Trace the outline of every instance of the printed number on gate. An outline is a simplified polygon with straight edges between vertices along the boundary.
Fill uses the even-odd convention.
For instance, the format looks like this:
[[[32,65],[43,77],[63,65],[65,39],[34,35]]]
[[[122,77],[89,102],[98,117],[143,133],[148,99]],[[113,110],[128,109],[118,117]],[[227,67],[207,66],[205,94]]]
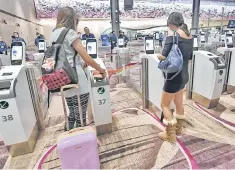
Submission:
[[[98,100],[98,104],[100,105],[104,105],[106,103],[106,99],[101,99],[103,100]]]
[[[7,116],[2,116],[2,120],[3,122],[12,121],[13,119],[13,115],[9,115]]]

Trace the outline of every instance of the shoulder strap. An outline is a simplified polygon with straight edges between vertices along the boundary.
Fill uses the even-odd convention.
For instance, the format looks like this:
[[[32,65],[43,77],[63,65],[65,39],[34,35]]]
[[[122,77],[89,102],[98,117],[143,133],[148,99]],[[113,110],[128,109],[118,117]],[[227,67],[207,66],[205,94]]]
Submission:
[[[76,73],[77,76],[76,63],[76,58],[77,54],[78,54],[76,50],[75,49],[75,54],[73,58],[74,69]]]
[[[175,31],[174,30],[173,40],[173,44],[177,44],[178,46],[179,38],[179,34]]]
[[[70,29],[66,28],[64,28],[60,34],[60,35],[56,41],[56,44],[63,44],[64,38],[65,40],[65,37]]]
[[[167,78],[167,74],[164,75],[166,76],[165,80],[172,80],[179,74],[182,69],[179,70],[179,71],[174,74],[171,78]]]
[[[75,54],[73,58],[74,68],[76,65],[76,58],[77,54],[78,54],[76,50],[75,49]]]

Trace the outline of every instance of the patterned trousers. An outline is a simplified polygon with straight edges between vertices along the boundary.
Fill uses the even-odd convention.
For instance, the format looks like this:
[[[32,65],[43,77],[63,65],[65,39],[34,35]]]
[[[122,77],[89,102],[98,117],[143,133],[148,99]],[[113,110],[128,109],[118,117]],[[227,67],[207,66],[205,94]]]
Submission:
[[[82,120],[80,120],[79,106],[78,101],[77,95],[70,97],[66,98],[66,100],[69,110],[69,115],[68,119],[69,125],[69,130],[73,129],[75,125],[75,127],[81,127],[81,121],[83,121],[83,125],[86,126],[86,114],[88,103],[89,97],[89,93],[84,94],[80,95],[81,108],[82,112]]]

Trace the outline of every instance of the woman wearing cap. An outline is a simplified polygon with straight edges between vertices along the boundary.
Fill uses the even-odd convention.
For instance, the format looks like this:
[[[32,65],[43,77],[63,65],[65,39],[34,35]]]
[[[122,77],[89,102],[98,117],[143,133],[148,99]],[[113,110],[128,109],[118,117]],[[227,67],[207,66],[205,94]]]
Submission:
[[[191,58],[193,51],[193,37],[191,36],[186,24],[185,25],[184,20],[181,14],[177,12],[173,12],[169,17],[167,21],[168,26],[171,31],[171,35],[166,38],[165,44],[163,49],[162,54],[159,58],[161,60],[168,56],[168,55],[171,50],[173,43],[173,39],[174,31],[179,36],[179,40],[178,45],[181,52],[183,56],[183,67],[180,73],[176,77],[171,80],[166,80],[163,89],[161,101],[161,105],[164,116],[163,122],[166,126],[165,132],[160,132],[158,136],[162,139],[166,141],[172,142],[176,142],[176,135],[180,135],[182,132],[182,128],[185,117],[183,103],[183,99],[184,89],[189,79],[188,68],[188,63]],[[176,113],[172,114],[170,106],[170,105],[173,100],[176,107]],[[166,75],[169,78],[176,73]]]

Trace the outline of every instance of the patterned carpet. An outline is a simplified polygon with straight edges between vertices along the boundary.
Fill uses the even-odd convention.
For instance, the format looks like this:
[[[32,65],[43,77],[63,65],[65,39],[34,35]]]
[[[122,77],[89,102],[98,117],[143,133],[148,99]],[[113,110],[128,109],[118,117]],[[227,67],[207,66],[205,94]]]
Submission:
[[[200,169],[235,169],[235,133],[232,129],[228,128],[221,123],[214,119],[213,119],[206,114],[199,110],[192,104],[185,104],[185,110],[187,114],[187,120],[192,124],[185,129],[185,135],[180,139],[183,143],[188,149],[193,156],[197,163]]]
[[[3,141],[0,140],[0,169],[2,169],[3,168],[6,161],[8,157],[8,152],[5,146]]]
[[[131,109],[120,111],[117,110],[142,106],[139,94],[126,86],[125,84],[120,84],[111,92],[112,100],[112,107],[113,111],[119,111],[113,117],[113,133],[99,137],[100,148],[100,158],[102,165],[102,169],[177,169],[189,169],[192,165],[190,161],[192,159],[196,161],[196,165],[201,169],[235,169],[235,159],[234,155],[235,149],[235,132],[217,121],[208,116],[190,102],[186,102],[185,107],[187,120],[191,124],[187,124],[184,133],[187,134],[179,138],[179,140],[192,156],[186,154],[185,149],[178,144],[171,144],[161,140],[156,136],[163,128],[161,124],[146,113],[142,111],[138,111]],[[32,169],[41,156],[56,142],[58,137],[63,131],[63,119],[62,112],[55,107],[60,105],[60,96],[54,96],[52,100],[53,106],[49,112],[53,111],[49,119],[46,132],[42,134],[36,146],[34,153],[14,158],[8,161],[5,168],[10,169]],[[48,156],[43,165],[43,169],[56,169],[60,167],[60,162],[56,150]]]
[[[102,169],[197,169],[197,167],[200,169],[235,169],[235,130],[207,114],[200,109],[191,101],[185,101],[186,122],[183,136],[179,137],[177,143],[173,144],[160,140],[157,135],[164,128],[157,118],[155,118],[143,111],[138,109],[127,109],[130,108],[141,108],[142,103],[140,94],[133,89],[133,84],[140,88],[140,82],[139,67],[130,71],[130,81],[134,82],[132,85],[118,82],[118,77],[112,77],[110,81],[111,86],[112,112],[116,112],[113,116],[113,133],[99,137],[99,146],[101,166]],[[0,142],[0,168],[2,169],[5,163],[5,169],[30,169],[34,168],[39,159],[55,144],[59,136],[64,131],[64,123],[63,110],[60,96],[53,96],[52,99],[47,121],[47,127],[45,132],[41,134],[35,148],[34,153],[12,158],[8,156],[6,148],[3,142]],[[43,169],[60,169],[60,163],[56,149],[48,155],[42,166]],[[222,96],[221,104],[225,107],[219,107],[213,110],[215,114],[220,116],[220,113],[229,110],[234,111],[233,101]]]

